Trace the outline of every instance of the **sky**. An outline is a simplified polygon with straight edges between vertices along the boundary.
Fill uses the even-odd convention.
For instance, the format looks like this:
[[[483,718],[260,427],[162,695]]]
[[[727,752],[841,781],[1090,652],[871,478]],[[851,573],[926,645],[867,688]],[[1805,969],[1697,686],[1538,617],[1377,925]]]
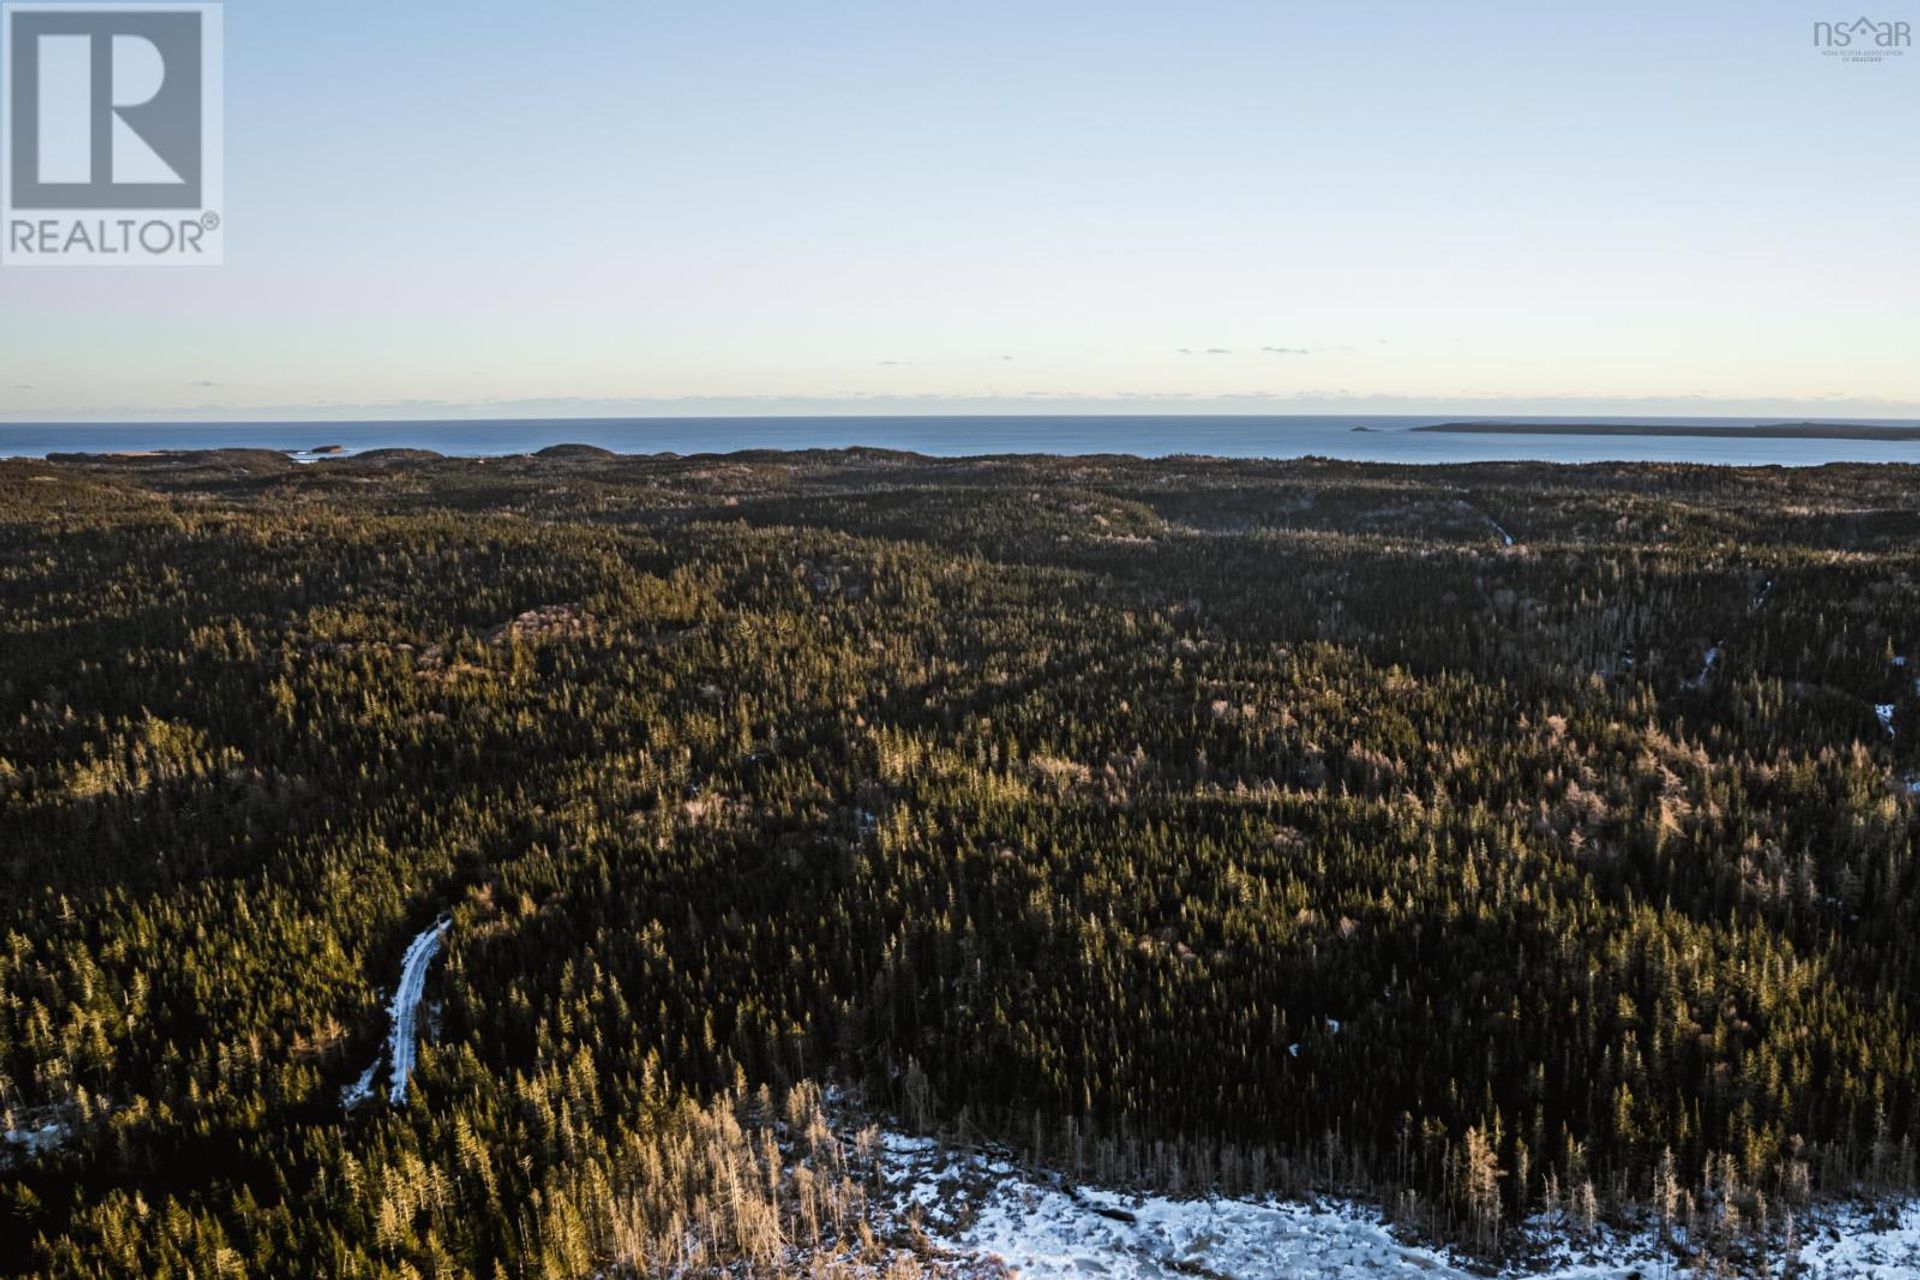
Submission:
[[[809,0],[405,0],[232,0],[225,6],[226,254],[221,268],[0,270],[0,417],[9,420],[1071,410],[1084,407],[1295,412],[1920,416],[1920,48],[1871,66],[1821,57],[1811,35],[1832,0],[1511,0],[1097,0]],[[1920,23],[1920,0],[1867,0],[1871,15]]]

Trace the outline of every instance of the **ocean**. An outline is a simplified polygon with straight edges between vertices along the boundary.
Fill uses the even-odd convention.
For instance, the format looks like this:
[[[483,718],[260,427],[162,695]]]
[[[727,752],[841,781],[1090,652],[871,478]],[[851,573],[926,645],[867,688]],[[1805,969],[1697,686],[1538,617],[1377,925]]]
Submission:
[[[1172,415],[1070,415],[1020,416],[662,417],[658,418],[214,423],[0,424],[0,456],[42,456],[51,452],[113,452],[261,447],[304,453],[330,445],[348,453],[387,447],[422,448],[460,457],[521,454],[559,443],[587,443],[622,453],[702,453],[871,446],[937,456],[1033,453],[1059,455],[1128,454],[1149,457],[1188,454],[1251,458],[1325,457],[1345,460],[1427,464],[1520,460],[1567,462],[1634,461],[1800,466],[1840,462],[1920,462],[1920,441],[1633,436],[1485,435],[1415,432],[1412,427],[1459,420],[1442,416]],[[1732,431],[1782,419],[1716,418],[1528,418],[1529,422],[1704,426]],[[1886,420],[1870,426],[1914,426],[1914,420]]]

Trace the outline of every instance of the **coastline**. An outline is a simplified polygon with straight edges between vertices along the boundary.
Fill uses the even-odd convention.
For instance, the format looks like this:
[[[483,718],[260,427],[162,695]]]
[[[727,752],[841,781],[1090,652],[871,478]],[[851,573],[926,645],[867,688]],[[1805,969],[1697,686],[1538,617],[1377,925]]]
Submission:
[[[535,454],[556,446],[584,446],[622,455],[707,455],[767,451],[884,450],[946,458],[1022,455],[1171,457],[1182,456],[1277,460],[1315,457],[1357,462],[1431,464],[1488,462],[1661,463],[1766,466],[1920,462],[1920,421],[1895,419],[1839,424],[1786,424],[1751,418],[1452,422],[1434,415],[1157,415],[983,416],[887,415],[817,417],[335,421],[322,427],[310,422],[0,423],[0,456],[45,458],[58,454],[174,454],[218,450],[268,450],[305,461],[352,458],[394,449],[473,458]]]
[[[1753,425],[1710,426],[1685,424],[1455,422],[1412,427],[1412,432],[1469,435],[1522,435],[1620,437],[1673,437],[1770,440],[1853,440],[1887,442],[1920,441],[1920,427],[1806,422]]]

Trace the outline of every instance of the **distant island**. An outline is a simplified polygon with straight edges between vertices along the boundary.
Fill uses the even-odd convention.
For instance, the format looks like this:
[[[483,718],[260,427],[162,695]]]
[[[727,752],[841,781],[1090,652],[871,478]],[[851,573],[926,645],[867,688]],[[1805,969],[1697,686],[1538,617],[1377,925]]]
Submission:
[[[1669,424],[1470,422],[1458,422],[1414,427],[1412,431],[1457,434],[1686,437],[1789,439],[1838,439],[1900,442],[1920,440],[1920,426],[1890,426],[1805,422],[1726,427],[1680,424]]]

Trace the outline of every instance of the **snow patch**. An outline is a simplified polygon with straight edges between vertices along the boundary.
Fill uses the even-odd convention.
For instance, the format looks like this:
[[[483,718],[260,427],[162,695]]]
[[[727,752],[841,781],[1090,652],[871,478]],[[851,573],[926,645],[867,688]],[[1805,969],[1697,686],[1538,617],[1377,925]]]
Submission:
[[[59,1122],[51,1122],[37,1127],[5,1130],[0,1132],[0,1141],[7,1145],[22,1148],[27,1156],[31,1157],[56,1148],[63,1144],[70,1132],[68,1126]]]
[[[342,1106],[350,1109],[372,1096],[374,1079],[382,1060],[382,1056],[378,1055],[354,1084],[346,1087],[342,1091]]]

